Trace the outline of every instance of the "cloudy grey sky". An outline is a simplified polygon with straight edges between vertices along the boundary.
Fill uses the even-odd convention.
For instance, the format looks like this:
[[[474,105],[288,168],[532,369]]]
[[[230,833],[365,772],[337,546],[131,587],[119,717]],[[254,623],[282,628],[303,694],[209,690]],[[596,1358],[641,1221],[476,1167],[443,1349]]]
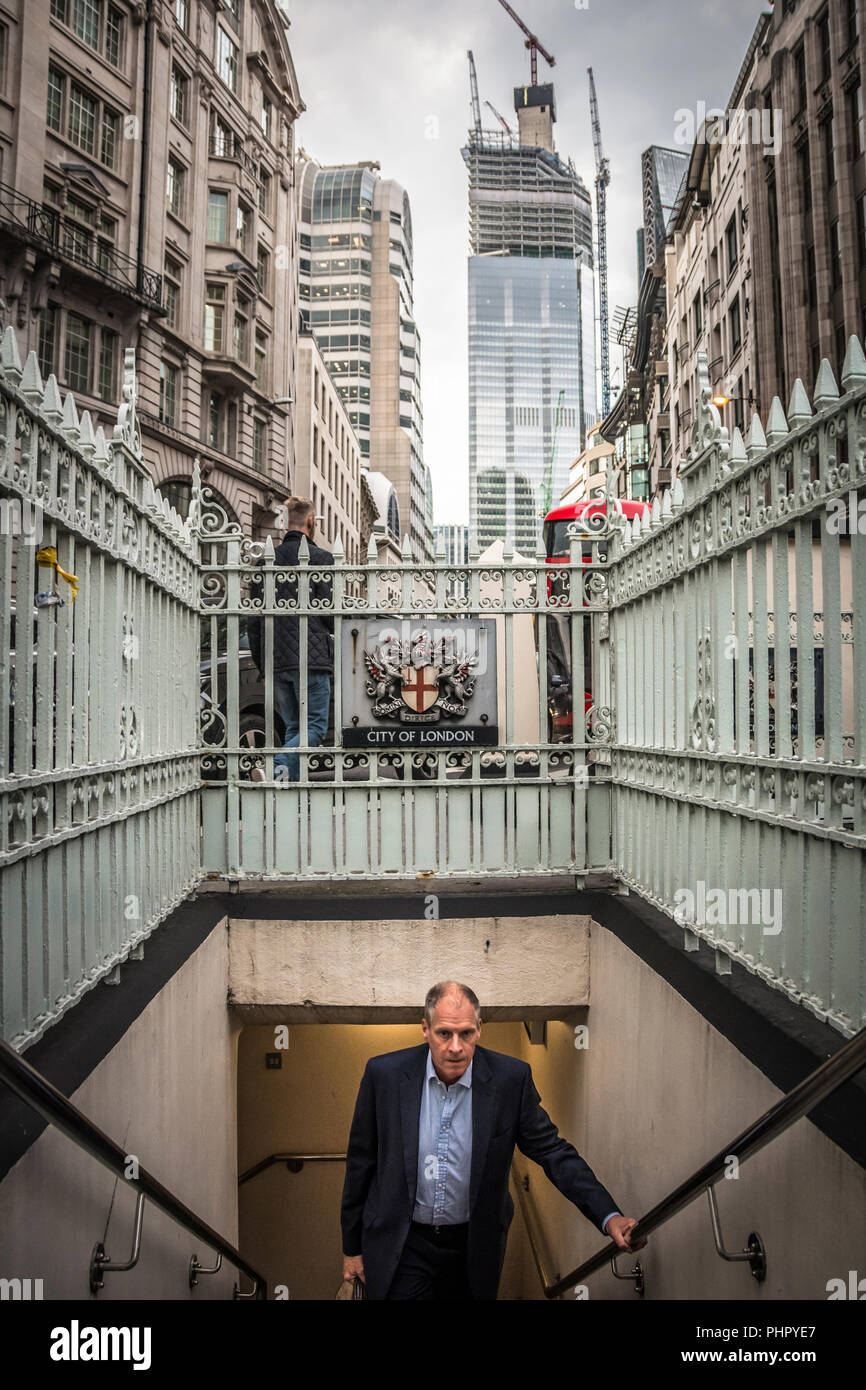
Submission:
[[[467,49],[474,50],[485,126],[496,122],[483,101],[490,100],[514,126],[512,87],[529,80],[529,59],[521,32],[496,0],[282,0],[292,22],[288,36],[306,109],[297,126],[298,144],[323,164],[379,159],[383,176],[396,178],[408,191],[413,212],[416,316],[421,334],[425,456],[434,477],[436,522],[468,520],[466,299],[468,235],[466,168],[459,153],[471,119]],[[757,18],[770,6],[752,0],[513,0],[513,7],[557,61],[552,71],[539,57],[539,81],[554,80],[557,103],[556,146],[561,155],[571,157],[594,196],[594,166],[586,68],[592,64],[598,94],[604,149],[612,169],[607,203],[610,306],[636,301],[635,231],[641,220],[640,152],[650,144],[675,146],[675,110],[697,105],[726,107]],[[613,346],[612,371],[620,351]]]

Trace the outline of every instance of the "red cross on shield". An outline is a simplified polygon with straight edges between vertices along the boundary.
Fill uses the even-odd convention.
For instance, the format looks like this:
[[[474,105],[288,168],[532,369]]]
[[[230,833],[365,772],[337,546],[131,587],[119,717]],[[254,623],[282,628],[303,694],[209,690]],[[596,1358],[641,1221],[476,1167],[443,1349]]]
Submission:
[[[421,667],[401,667],[401,694],[404,701],[413,712],[423,712],[431,708],[439,696],[438,667],[430,665]]]

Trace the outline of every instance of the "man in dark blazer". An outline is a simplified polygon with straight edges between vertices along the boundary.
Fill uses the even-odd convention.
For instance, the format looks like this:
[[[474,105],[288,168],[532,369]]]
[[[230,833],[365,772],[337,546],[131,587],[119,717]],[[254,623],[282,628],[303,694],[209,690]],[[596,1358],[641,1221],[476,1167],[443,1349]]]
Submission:
[[[639,1250],[646,1242],[629,1240],[637,1219],[622,1217],[615,1202],[571,1144],[562,1138],[542,1107],[527,1063],[477,1046],[481,1023],[478,999],[468,986],[447,980],[431,988],[426,1001],[422,1045],[370,1059],[361,1082],[349,1138],[342,1209],[344,1279],[363,1278],[370,1300],[460,1300],[496,1298],[514,1204],[507,1189],[514,1145],[540,1165],[554,1185],[623,1250]]]

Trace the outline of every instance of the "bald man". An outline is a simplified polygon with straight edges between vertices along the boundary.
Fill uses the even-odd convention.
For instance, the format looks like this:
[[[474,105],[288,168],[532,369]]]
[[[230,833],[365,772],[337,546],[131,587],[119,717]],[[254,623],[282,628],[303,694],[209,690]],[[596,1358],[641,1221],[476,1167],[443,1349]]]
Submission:
[[[514,1147],[539,1164],[556,1187],[624,1251],[640,1250],[647,1242],[629,1239],[638,1220],[622,1216],[615,1202],[571,1144],[562,1138],[542,1107],[527,1063],[478,1046],[482,1023],[478,998],[466,984],[444,980],[428,991],[422,1023],[423,1044],[369,1060],[359,1090],[349,1140],[342,1204],[343,1279],[363,1278],[369,1299],[448,1301],[496,1299],[513,1207],[507,1184]]]

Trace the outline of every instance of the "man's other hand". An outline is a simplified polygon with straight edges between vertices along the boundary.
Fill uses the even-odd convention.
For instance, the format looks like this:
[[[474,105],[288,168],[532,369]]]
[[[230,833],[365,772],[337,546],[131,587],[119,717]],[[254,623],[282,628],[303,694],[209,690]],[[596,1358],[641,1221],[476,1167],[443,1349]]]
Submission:
[[[366,1282],[363,1265],[362,1255],[350,1257],[343,1255],[343,1281],[354,1281],[355,1277],[359,1277],[364,1282]]]
[[[638,1223],[636,1218],[630,1218],[617,1215],[611,1217],[606,1226],[606,1233],[617,1245],[621,1249],[629,1251],[636,1251],[646,1246],[647,1239],[639,1239],[633,1242],[631,1240],[631,1233]]]

